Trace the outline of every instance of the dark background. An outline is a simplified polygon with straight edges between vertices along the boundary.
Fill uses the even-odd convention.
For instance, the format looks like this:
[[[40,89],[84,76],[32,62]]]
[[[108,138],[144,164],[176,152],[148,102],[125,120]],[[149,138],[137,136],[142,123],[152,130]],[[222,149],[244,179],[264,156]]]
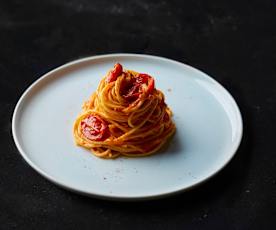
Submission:
[[[143,229],[188,229],[272,229],[276,224],[276,154],[275,150],[276,110],[276,1],[153,1],[64,0],[24,1],[0,1],[0,174],[0,229]],[[126,203],[103,201],[74,194],[57,187],[43,178],[24,162],[14,145],[11,133],[11,116],[16,103],[23,91],[35,80],[48,71],[69,61],[83,57],[114,52],[144,53],[168,57],[191,65],[204,71],[212,76],[231,92],[240,107],[244,121],[244,136],[237,154],[227,167],[214,178],[205,184],[189,192],[169,198],[147,202]]]

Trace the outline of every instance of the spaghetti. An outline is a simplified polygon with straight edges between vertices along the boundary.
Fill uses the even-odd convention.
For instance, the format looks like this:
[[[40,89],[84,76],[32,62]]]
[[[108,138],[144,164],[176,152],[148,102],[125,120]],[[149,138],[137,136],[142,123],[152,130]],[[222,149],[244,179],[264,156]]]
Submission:
[[[164,95],[161,91],[156,89],[154,85],[154,79],[147,74],[139,73],[129,70],[123,70],[122,66],[118,62],[110,72],[101,80],[97,89],[83,106],[83,111],[77,118],[74,124],[73,133],[76,144],[92,151],[97,156],[103,158],[115,158],[121,155],[134,157],[150,155],[154,153],[164,145],[168,139],[175,131],[175,125],[172,121],[172,111],[166,106]]]

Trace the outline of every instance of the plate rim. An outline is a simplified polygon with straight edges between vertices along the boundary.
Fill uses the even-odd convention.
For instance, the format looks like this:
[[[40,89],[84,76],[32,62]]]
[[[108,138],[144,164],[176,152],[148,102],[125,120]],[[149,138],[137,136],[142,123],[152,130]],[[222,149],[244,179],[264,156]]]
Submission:
[[[236,101],[227,89],[223,87],[220,83],[210,76],[202,71],[196,68],[184,63],[169,58],[158,56],[146,54],[132,53],[112,53],[110,54],[105,54],[90,56],[71,61],[57,67],[49,71],[42,75],[27,87],[21,95],[14,109],[12,117],[12,134],[14,142],[20,154],[23,158],[35,171],[48,180],[53,183],[67,190],[86,196],[108,200],[130,201],[139,200],[145,200],[161,198],[173,195],[182,192],[190,190],[206,182],[212,178],[220,172],[232,160],[236,153],[240,145],[242,139],[243,133],[243,121],[241,113],[238,105]],[[170,62],[170,63],[182,66],[196,72],[200,74],[209,81],[213,83],[224,93],[228,96],[230,101],[233,103],[233,107],[236,111],[237,117],[238,137],[229,150],[231,152],[229,153],[230,157],[219,166],[217,170],[215,170],[204,178],[187,187],[181,188],[172,189],[171,191],[167,191],[154,194],[146,195],[133,195],[135,196],[101,194],[101,193],[94,192],[88,191],[84,189],[80,189],[72,187],[53,177],[46,172],[38,166],[30,159],[21,146],[17,136],[16,126],[17,118],[20,115],[19,110],[25,98],[30,92],[33,88],[46,78],[50,76],[54,73],[61,70],[74,65],[84,62],[91,61],[97,59],[103,59],[111,57],[136,57],[149,58],[162,61]]]

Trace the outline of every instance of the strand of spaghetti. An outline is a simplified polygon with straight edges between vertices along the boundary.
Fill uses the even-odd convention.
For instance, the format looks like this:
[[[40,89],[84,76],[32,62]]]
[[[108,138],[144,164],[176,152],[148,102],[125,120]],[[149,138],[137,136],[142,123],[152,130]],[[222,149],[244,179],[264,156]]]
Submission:
[[[143,132],[143,137],[148,139],[147,140],[147,141],[151,140],[156,139],[157,136],[158,138],[163,131],[164,129],[164,124],[163,124],[159,126],[157,126],[157,127],[153,129],[149,129],[148,131]],[[126,137],[125,136],[125,141],[131,140],[135,139],[134,140],[140,137],[141,137],[141,133],[138,134],[134,135],[133,135]],[[156,134],[150,138],[151,137],[147,137],[149,136],[154,133]],[[143,143],[143,140],[142,141]]]
[[[144,124],[154,112],[158,103],[158,101],[155,101],[156,105],[155,104],[152,108],[152,103],[153,105],[154,101],[149,101],[145,107],[144,109],[140,109],[136,112],[131,114],[128,119],[128,125],[133,128],[139,128],[144,125]],[[132,120],[136,121],[140,121],[140,119],[138,118],[145,116],[146,113],[149,113],[147,117],[143,120],[145,121],[139,124],[141,125],[138,126],[133,123]],[[151,110],[150,112],[148,111]]]
[[[128,136],[133,133],[134,133],[141,127],[145,124],[148,119],[152,114],[154,110],[157,105],[158,102],[157,101],[153,107],[152,111],[151,112],[150,111],[148,115],[142,123],[137,126],[136,126],[132,129],[117,139],[122,139]],[[128,124],[130,125],[130,123],[128,120]]]
[[[115,83],[115,85],[114,92],[115,96],[119,103],[124,104],[125,104],[125,99],[121,96],[120,92],[123,79],[124,76],[120,76],[122,77],[119,77]]]
[[[147,152],[137,155],[139,154],[131,154],[123,152],[122,155],[130,157],[136,157],[147,156],[152,154],[156,152],[162,147],[164,143],[160,143],[158,146],[149,152]],[[166,140],[172,136],[174,134],[175,130],[172,130],[169,134]]]
[[[143,122],[142,122],[137,126],[136,127],[136,128],[140,128],[147,122],[154,112],[158,104],[158,100],[154,99],[156,100],[152,101],[152,108],[148,115],[146,117]],[[129,123],[130,121],[131,115],[129,118]]]

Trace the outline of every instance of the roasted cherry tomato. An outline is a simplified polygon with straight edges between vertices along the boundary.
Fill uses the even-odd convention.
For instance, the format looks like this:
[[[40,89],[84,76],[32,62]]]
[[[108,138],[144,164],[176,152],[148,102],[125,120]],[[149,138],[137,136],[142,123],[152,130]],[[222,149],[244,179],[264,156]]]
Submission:
[[[118,63],[114,65],[114,69],[110,71],[106,79],[106,82],[109,83],[115,81],[116,81],[116,80],[118,77],[119,76],[122,74],[123,70],[123,68],[121,64]]]
[[[127,99],[129,101],[133,101],[139,98],[140,94],[145,93],[149,94],[153,92],[154,88],[154,79],[150,76],[148,74],[144,74],[142,73],[140,74],[134,78],[129,79],[125,79],[125,83],[122,90],[122,94],[126,100]]]
[[[83,135],[88,139],[94,141],[102,141],[108,137],[108,126],[106,122],[100,117],[97,115],[90,115],[81,122],[81,126]]]

